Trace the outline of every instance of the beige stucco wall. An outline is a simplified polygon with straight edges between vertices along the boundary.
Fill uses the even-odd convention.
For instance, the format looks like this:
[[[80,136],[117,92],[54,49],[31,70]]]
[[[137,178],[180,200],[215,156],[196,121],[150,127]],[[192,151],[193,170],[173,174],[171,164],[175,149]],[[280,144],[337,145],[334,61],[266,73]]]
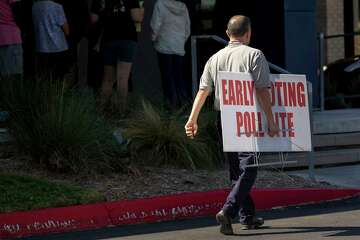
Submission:
[[[318,32],[322,32],[326,35],[330,35],[343,34],[344,32],[344,6],[343,1],[339,0],[316,0],[317,8],[317,24]],[[326,52],[326,62],[329,63],[335,61],[339,59],[344,58],[345,53],[344,44],[344,38],[336,38],[334,39],[330,39],[326,40],[325,44]]]

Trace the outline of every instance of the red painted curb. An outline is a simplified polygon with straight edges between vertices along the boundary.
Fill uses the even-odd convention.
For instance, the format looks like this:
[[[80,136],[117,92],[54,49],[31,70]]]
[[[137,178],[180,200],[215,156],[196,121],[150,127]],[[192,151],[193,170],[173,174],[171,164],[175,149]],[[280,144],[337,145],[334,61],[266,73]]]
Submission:
[[[107,210],[100,204],[96,205],[89,205],[40,210],[27,212],[23,212],[4,214],[0,214],[0,239],[7,238],[11,238],[36,235],[41,235],[58,232],[66,232],[104,227],[111,225]]]
[[[183,219],[197,217],[213,215],[215,213],[221,208],[228,191],[224,190],[220,190],[216,191],[199,193],[187,193],[153,198],[137,200],[124,201],[104,204],[109,211],[112,222],[116,225],[146,223]]]
[[[144,199],[134,200],[128,200],[116,202],[100,204],[41,210],[26,212],[4,214],[0,214],[0,239],[7,238],[12,238],[37,235],[93,229],[117,225],[148,223],[163,221],[184,219],[205,216],[213,216],[221,207],[229,190],[219,190],[215,191],[198,193],[188,193]],[[283,207],[302,204],[315,203],[332,200],[341,199],[354,196],[360,193],[360,189],[253,189],[252,194],[258,210],[265,210],[277,207]]]

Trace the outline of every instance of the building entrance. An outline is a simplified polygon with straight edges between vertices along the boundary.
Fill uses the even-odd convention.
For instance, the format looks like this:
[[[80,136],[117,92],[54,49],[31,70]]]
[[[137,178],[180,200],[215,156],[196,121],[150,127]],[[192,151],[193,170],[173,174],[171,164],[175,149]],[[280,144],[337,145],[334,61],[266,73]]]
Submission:
[[[284,0],[269,0],[265,1],[257,0],[202,0],[200,1],[188,1],[189,8],[197,9],[195,14],[192,17],[192,22],[194,26],[194,30],[197,35],[208,34],[214,34],[226,39],[226,25],[231,16],[238,15],[245,15],[251,18],[253,32],[251,46],[262,50],[268,59],[273,63],[280,66],[284,66]]]

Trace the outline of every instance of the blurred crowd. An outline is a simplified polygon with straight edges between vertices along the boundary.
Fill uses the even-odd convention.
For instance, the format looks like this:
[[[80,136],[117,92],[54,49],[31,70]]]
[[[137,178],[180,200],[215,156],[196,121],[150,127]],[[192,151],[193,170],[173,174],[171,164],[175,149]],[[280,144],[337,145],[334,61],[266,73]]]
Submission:
[[[53,79],[63,80],[69,71],[76,71],[77,85],[82,88],[91,87],[98,89],[100,105],[105,106],[115,93],[121,109],[126,106],[129,80],[137,48],[137,38],[144,15],[143,1],[134,0],[0,0],[0,78],[15,75],[22,75],[25,79],[40,75]],[[183,66],[185,51],[185,44],[190,35],[190,20],[188,10],[185,3],[180,0],[156,0],[151,20],[151,38],[157,54],[161,75],[164,101],[174,108],[182,105],[187,97],[183,73]]]

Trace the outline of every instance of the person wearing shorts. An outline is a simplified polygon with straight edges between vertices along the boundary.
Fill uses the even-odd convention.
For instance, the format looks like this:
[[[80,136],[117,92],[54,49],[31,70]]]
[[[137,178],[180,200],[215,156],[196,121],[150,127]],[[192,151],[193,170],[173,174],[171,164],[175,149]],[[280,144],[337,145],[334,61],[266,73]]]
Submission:
[[[22,74],[23,72],[23,54],[21,34],[20,30],[16,22],[14,11],[15,7],[21,0],[0,0],[0,77],[5,77],[13,75]]]
[[[100,103],[103,108],[111,97],[114,84],[116,82],[116,89],[119,99],[119,109],[121,112],[125,110],[126,102],[128,91],[128,82],[136,50],[137,34],[135,24],[135,22],[141,22],[143,18],[143,10],[140,8],[138,0],[97,0],[93,3],[92,10],[92,22],[99,22],[103,25],[103,30],[100,37],[101,39],[100,49],[103,55],[104,69],[104,73],[100,96]]]

